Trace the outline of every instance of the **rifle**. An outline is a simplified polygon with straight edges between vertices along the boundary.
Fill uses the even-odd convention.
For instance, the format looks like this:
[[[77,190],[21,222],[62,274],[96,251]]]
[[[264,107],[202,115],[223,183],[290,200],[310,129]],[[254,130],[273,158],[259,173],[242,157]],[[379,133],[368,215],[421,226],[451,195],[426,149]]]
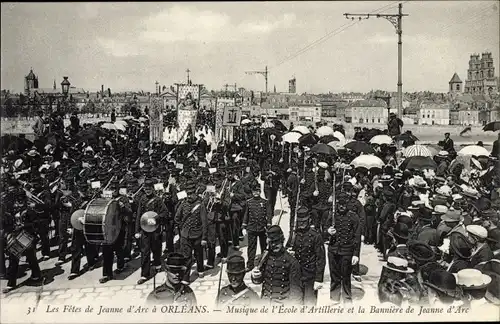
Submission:
[[[297,212],[299,208],[300,192],[300,181],[298,176],[298,186],[296,202],[294,219],[294,223],[292,231],[292,236],[290,242],[291,247],[293,248],[296,238],[297,220]]]

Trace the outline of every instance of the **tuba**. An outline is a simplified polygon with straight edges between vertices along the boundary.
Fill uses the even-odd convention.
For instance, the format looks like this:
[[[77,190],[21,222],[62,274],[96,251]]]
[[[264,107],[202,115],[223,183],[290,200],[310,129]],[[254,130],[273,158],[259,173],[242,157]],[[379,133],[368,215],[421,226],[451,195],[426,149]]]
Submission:
[[[159,224],[157,220],[158,215],[156,212],[152,211],[148,211],[143,214],[140,219],[140,225],[142,229],[146,232],[153,232],[158,228]]]

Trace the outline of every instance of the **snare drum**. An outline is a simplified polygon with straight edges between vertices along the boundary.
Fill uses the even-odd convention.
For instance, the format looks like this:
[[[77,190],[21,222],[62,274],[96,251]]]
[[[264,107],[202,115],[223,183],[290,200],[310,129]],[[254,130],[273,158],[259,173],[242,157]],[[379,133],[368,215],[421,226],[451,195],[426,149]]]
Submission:
[[[31,247],[32,247],[35,240],[35,237],[26,231],[22,230],[16,234],[13,234],[8,237],[7,244],[7,251],[17,258],[20,258],[25,251]]]
[[[83,228],[84,236],[87,242],[95,244],[100,244],[109,245],[114,243],[118,237],[122,226],[119,211],[119,203],[114,199],[97,198],[91,201],[85,210],[84,217],[84,223]]]

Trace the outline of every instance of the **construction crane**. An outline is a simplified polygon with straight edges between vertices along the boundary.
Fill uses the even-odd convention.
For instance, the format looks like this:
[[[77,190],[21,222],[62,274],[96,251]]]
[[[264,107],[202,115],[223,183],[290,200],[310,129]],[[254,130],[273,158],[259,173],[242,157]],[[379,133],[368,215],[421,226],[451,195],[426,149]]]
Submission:
[[[246,71],[245,74],[260,74],[264,76],[266,84],[265,87],[265,92],[267,95],[268,91],[268,76],[269,70],[268,72],[268,67],[266,66],[264,71]]]

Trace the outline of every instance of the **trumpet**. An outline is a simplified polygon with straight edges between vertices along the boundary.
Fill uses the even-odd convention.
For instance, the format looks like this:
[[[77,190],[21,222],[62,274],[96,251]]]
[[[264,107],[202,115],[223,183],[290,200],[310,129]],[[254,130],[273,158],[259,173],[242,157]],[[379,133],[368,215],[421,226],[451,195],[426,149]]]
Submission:
[[[211,212],[215,204],[221,200],[223,192],[224,192],[226,184],[227,184],[227,177],[224,181],[220,190],[216,195],[211,195],[209,198],[209,200],[207,206],[207,211],[210,212]]]

